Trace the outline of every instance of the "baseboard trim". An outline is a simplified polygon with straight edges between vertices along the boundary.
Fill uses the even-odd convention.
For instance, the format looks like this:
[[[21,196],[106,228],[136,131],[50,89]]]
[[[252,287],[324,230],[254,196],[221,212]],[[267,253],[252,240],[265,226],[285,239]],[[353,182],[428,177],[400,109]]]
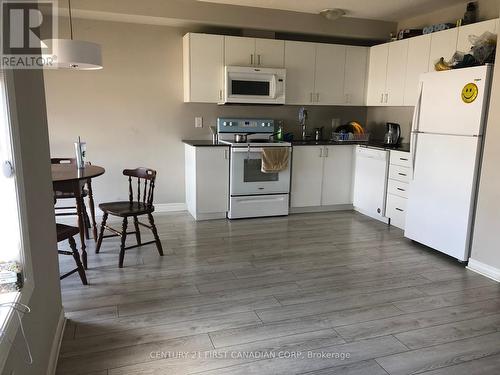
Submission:
[[[47,375],[55,375],[57,367],[57,364],[61,346],[65,328],[66,320],[63,307],[61,310],[59,318],[51,348],[50,356],[47,371]]]
[[[491,279],[497,282],[500,282],[500,269],[491,266],[471,258],[469,258],[468,263],[467,269],[482,275]]]
[[[379,216],[375,214],[370,213],[356,207],[354,207],[354,209],[355,211],[360,213],[373,219],[377,220],[386,224],[389,224],[389,218],[385,217]]]
[[[344,211],[353,210],[353,205],[351,204],[343,204],[339,205],[316,206],[300,207],[290,207],[290,214],[307,213],[321,212],[325,212]]]

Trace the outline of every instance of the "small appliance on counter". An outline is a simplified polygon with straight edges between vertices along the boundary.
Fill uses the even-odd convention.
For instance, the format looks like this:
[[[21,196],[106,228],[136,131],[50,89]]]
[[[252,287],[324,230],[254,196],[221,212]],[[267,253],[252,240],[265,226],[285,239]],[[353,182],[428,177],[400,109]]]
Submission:
[[[401,132],[400,125],[396,123],[394,123],[388,122],[386,125],[387,129],[386,133],[384,137],[384,145],[389,146],[396,146],[399,144],[400,140]]]
[[[291,143],[278,140],[273,136],[278,135],[274,119],[222,118],[217,118],[219,141],[230,145],[230,168],[229,205],[228,218],[230,219],[288,215],[289,211],[290,176]]]

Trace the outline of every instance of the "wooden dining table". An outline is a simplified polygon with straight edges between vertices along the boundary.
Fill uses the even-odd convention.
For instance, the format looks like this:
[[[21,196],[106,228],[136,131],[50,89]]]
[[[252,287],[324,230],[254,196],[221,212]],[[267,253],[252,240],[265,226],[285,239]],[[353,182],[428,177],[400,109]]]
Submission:
[[[94,240],[97,241],[97,227],[95,219],[95,210],[94,203],[91,180],[96,177],[103,175],[105,172],[105,168],[95,165],[87,165],[81,169],[77,168],[75,164],[52,164],[52,178],[54,191],[73,193],[75,197],[78,220],[79,233],[81,242],[82,258],[82,263],[87,270],[87,256],[85,240],[85,221],[83,209],[84,204],[83,197],[83,190],[85,185],[87,186],[89,201],[89,205],[92,221]]]

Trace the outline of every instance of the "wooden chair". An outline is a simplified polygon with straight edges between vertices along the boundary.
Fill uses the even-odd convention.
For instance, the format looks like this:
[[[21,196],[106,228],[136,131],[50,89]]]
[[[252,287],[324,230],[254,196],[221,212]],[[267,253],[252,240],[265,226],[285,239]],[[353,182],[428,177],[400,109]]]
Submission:
[[[160,256],[164,256],[162,247],[154,221],[152,213],[154,212],[153,199],[156,175],[156,171],[151,169],[144,168],[124,169],[123,175],[128,176],[129,186],[129,200],[116,202],[103,203],[98,206],[104,212],[102,222],[96,248],[96,254],[99,253],[103,238],[121,236],[121,242],[119,260],[119,267],[123,268],[124,255],[126,250],[153,243],[155,243]],[[123,217],[121,231],[109,227],[106,223],[108,215]],[[154,237],[153,241],[142,243],[139,226],[145,227],[151,230]],[[125,244],[127,234],[135,234],[137,243],[138,244],[126,247]],[[129,217],[133,217],[135,232],[127,232],[128,220]],[[149,225],[139,222],[137,216],[148,215]],[[134,201],[134,195],[132,178],[137,178],[137,186],[136,201]],[[104,236],[105,229],[114,234]],[[142,201],[141,198],[141,189],[142,191]],[[141,184],[142,179],[143,187]]]
[[[61,207],[55,207],[55,216],[64,216],[77,215],[76,206],[65,206]],[[91,223],[88,215],[85,203],[84,203],[82,208],[83,212],[85,229],[85,235],[88,240],[89,238],[89,228],[91,227]],[[76,158],[51,158],[51,164],[69,164],[76,165]],[[73,192],[54,191],[55,199],[71,199],[75,200],[76,198]],[[83,190],[83,197],[89,196],[89,190],[91,190],[91,186],[88,182],[87,187],[88,188]],[[93,204],[90,204],[91,213],[94,223],[95,221],[95,215],[94,211]],[[57,210],[62,210],[66,210],[70,209],[75,211],[71,212],[57,212]]]
[[[56,225],[57,233],[57,242],[68,240],[71,251],[64,251],[58,249],[58,253],[62,255],[72,255],[75,261],[77,267],[74,269],[60,276],[61,280],[67,277],[76,272],[78,272],[81,280],[84,285],[88,285],[85,271],[81,261],[79,253],[77,248],[76,243],[73,237],[79,233],[79,228],[57,223]]]

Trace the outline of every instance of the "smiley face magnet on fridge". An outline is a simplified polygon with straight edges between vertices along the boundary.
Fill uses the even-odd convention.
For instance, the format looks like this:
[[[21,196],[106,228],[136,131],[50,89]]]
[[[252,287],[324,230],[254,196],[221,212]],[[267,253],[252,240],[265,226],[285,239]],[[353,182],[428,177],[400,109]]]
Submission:
[[[476,84],[472,83],[467,83],[462,90],[461,97],[463,101],[464,102],[468,104],[474,102],[476,99],[478,95],[478,88]]]

